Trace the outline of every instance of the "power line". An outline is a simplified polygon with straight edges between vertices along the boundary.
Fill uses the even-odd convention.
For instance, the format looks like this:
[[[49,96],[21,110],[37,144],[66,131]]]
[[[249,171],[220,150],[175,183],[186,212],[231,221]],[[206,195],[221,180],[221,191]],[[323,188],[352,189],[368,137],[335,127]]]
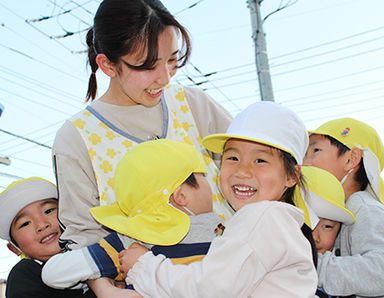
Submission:
[[[35,144],[40,146],[43,147],[50,149],[52,149],[52,147],[41,143],[31,139],[21,136],[5,130],[1,129],[0,128],[0,132],[2,132],[6,134],[10,135],[14,137],[22,139]]]

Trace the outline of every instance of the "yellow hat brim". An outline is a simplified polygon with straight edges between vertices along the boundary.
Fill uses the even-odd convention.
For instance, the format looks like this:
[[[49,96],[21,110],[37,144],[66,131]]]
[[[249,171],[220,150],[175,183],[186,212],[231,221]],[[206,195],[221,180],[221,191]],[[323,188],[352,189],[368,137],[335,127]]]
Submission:
[[[139,211],[133,216],[129,217],[122,212],[117,202],[110,205],[94,207],[89,210],[96,220],[105,226],[118,232],[140,241],[156,245],[174,245],[180,242],[188,232],[190,227],[190,221],[189,216],[177,209],[167,204],[159,204],[149,212],[140,213]]]

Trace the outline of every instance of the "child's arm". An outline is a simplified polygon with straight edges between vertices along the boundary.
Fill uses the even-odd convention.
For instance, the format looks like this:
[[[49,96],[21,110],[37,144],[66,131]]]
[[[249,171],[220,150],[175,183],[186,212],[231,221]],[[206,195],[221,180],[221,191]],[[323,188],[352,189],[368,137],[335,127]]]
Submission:
[[[95,279],[101,276],[98,268],[91,260],[87,248],[82,248],[55,255],[48,260],[43,267],[41,276],[44,283],[50,287],[58,289],[72,288],[75,289],[87,287],[85,283],[80,283],[86,281],[89,279]]]
[[[89,286],[98,298],[111,298],[109,297],[117,298],[130,297],[134,298],[138,298],[143,297],[135,291],[134,290],[122,289],[115,286],[113,280],[106,278],[98,278],[100,279],[93,280],[89,280],[88,283]]]

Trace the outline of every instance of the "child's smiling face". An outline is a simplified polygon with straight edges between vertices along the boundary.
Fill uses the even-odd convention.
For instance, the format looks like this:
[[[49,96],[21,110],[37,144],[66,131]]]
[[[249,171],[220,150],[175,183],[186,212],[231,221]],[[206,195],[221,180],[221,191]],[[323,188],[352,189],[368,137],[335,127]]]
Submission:
[[[226,142],[224,149],[220,173],[220,183],[223,195],[228,202],[236,211],[247,204],[266,200],[275,201],[279,200],[286,189],[296,184],[296,179],[288,177],[280,151],[272,147],[251,141],[236,139],[231,139]]]
[[[47,261],[52,256],[60,252],[61,252],[58,242],[58,239],[61,234],[57,217],[57,199],[44,199],[28,205],[18,212],[11,224],[11,234],[20,249],[28,256],[43,261]]]

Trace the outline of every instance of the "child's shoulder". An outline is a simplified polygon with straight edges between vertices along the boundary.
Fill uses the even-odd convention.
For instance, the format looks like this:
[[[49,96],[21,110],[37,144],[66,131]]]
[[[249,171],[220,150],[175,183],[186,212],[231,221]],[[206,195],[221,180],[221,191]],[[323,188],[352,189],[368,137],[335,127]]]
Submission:
[[[285,221],[296,222],[300,226],[303,224],[304,220],[303,212],[298,208],[292,205],[283,202],[273,201],[263,201],[246,205],[236,212],[231,221],[236,222],[236,224],[247,225],[261,225],[267,222],[277,221],[278,222],[287,222]]]
[[[35,281],[36,283],[40,282],[40,278],[42,267],[42,263],[33,259],[22,259],[12,268],[8,276],[7,281],[7,285],[8,291],[14,292],[20,285],[25,285],[26,282]]]
[[[384,219],[384,205],[380,202],[375,199],[369,192],[365,191],[359,191],[354,193],[348,198],[348,199],[346,203],[346,208],[354,214],[355,216],[360,213],[379,213],[383,215],[383,221]]]

